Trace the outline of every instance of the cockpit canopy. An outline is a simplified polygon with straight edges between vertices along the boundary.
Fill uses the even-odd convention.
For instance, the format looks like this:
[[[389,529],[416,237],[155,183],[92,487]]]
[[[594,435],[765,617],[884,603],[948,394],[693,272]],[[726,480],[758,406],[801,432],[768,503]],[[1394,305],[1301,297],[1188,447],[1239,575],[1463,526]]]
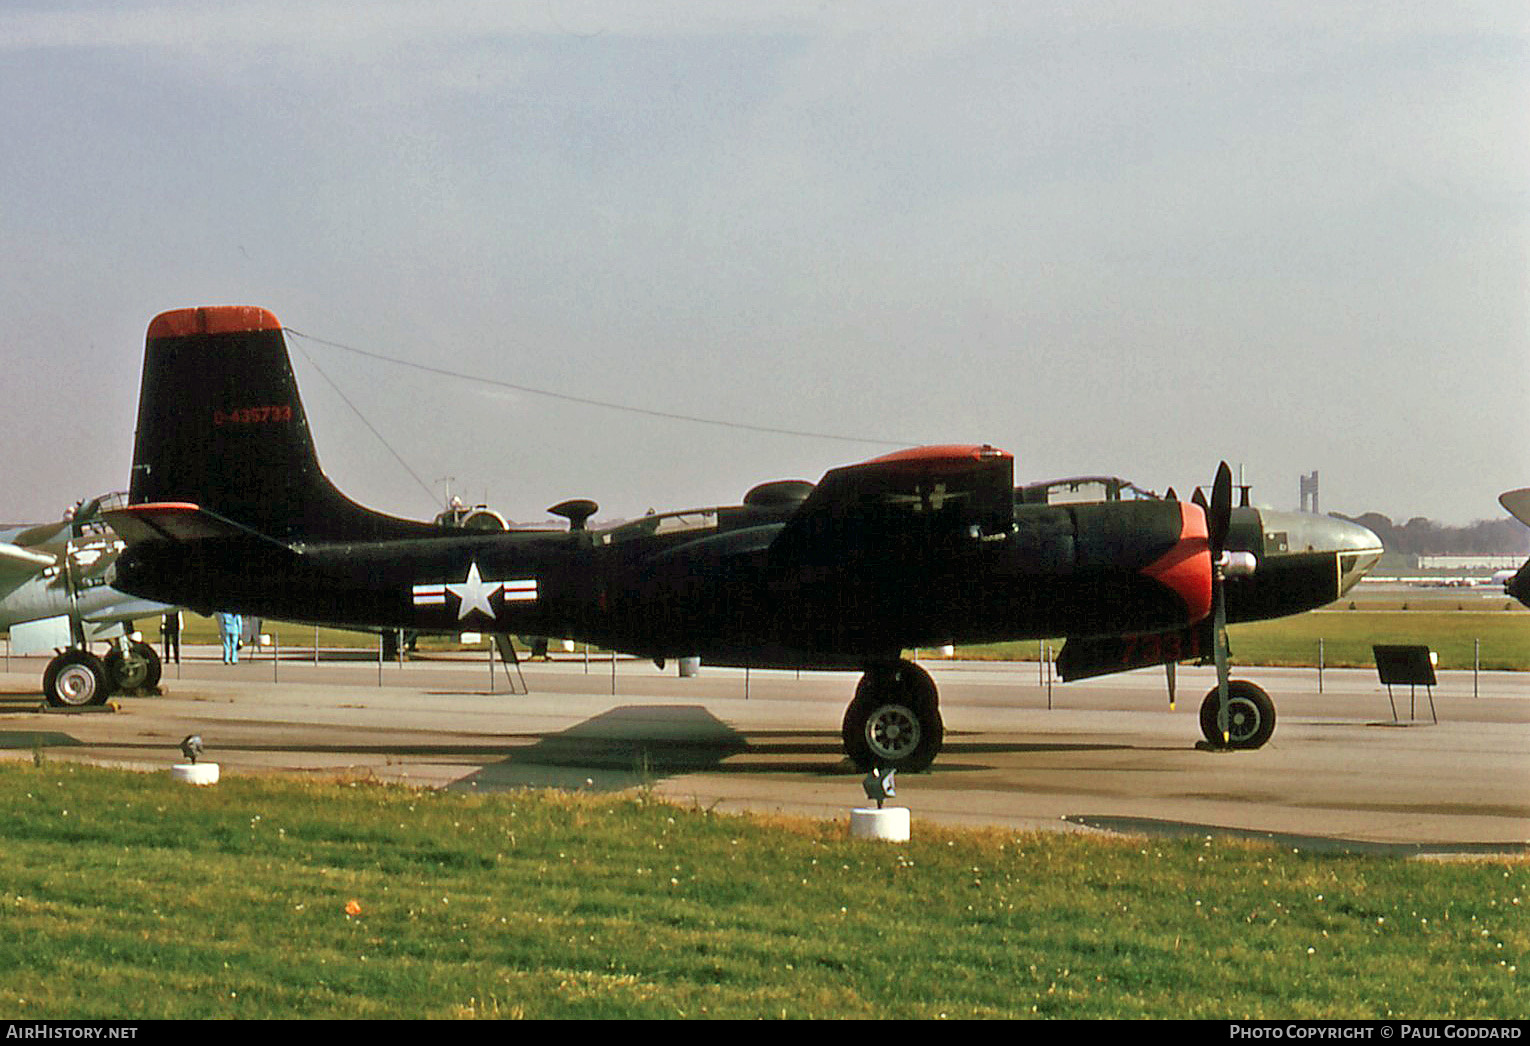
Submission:
[[[1051,505],[1146,500],[1161,500],[1158,494],[1119,477],[1099,476],[1084,476],[1067,478],[1026,485],[1016,489],[1016,504]]]

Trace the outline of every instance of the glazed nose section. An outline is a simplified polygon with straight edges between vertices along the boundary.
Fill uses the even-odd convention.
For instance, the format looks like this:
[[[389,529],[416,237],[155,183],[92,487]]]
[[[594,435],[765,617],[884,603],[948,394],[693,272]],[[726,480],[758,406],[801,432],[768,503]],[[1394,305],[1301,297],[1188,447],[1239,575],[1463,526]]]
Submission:
[[[1212,606],[1212,567],[1206,517],[1201,507],[1189,502],[1179,502],[1181,513],[1179,539],[1167,552],[1142,570],[1143,574],[1165,585],[1177,593],[1184,602],[1188,621],[1192,623],[1202,620],[1210,613]]]
[[[1341,595],[1349,591],[1379,560],[1384,550],[1381,540],[1376,534],[1360,524],[1331,518],[1327,521],[1337,529],[1334,538],[1337,548],[1340,581],[1339,590]]]
[[[1261,513],[1264,530],[1265,555],[1272,558],[1289,555],[1295,557],[1332,556],[1336,575],[1337,596],[1348,592],[1378,561],[1383,551],[1382,542],[1376,534],[1362,525],[1333,517],[1302,513],[1275,512],[1266,510]]]

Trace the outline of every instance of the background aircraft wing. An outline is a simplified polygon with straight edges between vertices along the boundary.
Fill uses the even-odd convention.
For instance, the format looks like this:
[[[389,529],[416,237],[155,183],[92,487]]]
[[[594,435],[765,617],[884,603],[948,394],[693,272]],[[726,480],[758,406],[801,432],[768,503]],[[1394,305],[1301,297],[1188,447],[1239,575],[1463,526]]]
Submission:
[[[13,544],[0,543],[0,584],[12,584],[29,579],[56,562],[55,556],[39,552]]]
[[[56,545],[60,546],[72,536],[73,521],[65,520],[32,525],[8,537],[18,546],[34,548]]]

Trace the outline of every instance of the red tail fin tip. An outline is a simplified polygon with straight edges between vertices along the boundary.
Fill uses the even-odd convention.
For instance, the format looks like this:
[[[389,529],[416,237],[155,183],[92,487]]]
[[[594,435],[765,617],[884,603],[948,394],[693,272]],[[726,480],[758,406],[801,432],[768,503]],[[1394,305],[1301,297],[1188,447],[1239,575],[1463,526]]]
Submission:
[[[254,306],[212,306],[179,309],[161,313],[151,321],[146,335],[150,339],[208,334],[216,334],[283,329],[280,322],[270,310]]]

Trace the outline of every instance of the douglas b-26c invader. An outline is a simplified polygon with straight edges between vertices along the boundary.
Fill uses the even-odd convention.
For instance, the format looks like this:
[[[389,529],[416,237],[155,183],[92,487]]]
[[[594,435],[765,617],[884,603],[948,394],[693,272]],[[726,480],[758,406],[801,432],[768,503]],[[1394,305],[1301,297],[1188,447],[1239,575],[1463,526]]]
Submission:
[[[923,446],[832,470],[816,484],[788,479],[755,486],[738,505],[657,515],[606,528],[589,528],[594,502],[572,499],[549,510],[570,520],[567,531],[478,532],[391,517],[364,508],[343,495],[320,470],[278,319],[259,307],[229,306],[177,310],[157,316],[148,329],[129,504],[109,517],[130,547],[118,562],[118,584],[137,595],[206,611],[217,608],[294,621],[449,633],[464,630],[566,637],[657,660],[695,656],[716,665],[852,670],[864,673],[842,724],[845,751],[858,767],[915,770],[929,766],[942,745],[943,727],[934,682],[902,652],[916,647],[1067,636],[1059,664],[1066,679],[1187,660],[1216,661],[1219,680],[1202,705],[1202,729],[1214,744],[1258,748],[1274,728],[1274,706],[1258,686],[1228,679],[1225,624],[1297,613],[1335,600],[1378,558],[1381,543],[1365,528],[1330,518],[1234,506],[1230,471],[1220,469],[1209,503],[1147,498],[1080,504],[1039,504],[1014,487],[1012,456],[989,445]]]

